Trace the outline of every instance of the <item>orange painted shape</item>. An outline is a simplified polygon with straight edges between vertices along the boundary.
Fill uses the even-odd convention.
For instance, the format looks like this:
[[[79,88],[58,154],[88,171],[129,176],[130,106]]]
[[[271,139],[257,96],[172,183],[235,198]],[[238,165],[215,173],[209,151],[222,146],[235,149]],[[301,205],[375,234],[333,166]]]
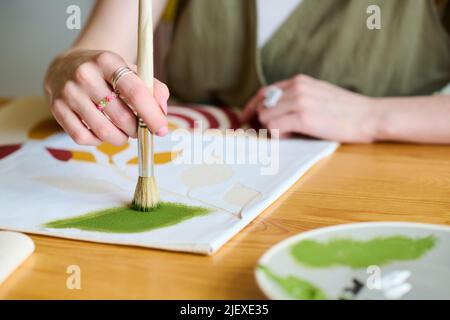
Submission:
[[[172,161],[178,157],[179,157],[182,153],[181,149],[180,151],[171,152],[167,152],[155,153],[154,158],[154,163],[155,165],[159,165],[166,164]],[[137,165],[138,163],[138,158],[136,157],[131,159],[127,162],[127,164],[132,165]]]
[[[81,151],[71,151],[72,155],[72,160],[95,163],[97,162],[93,154],[89,152]]]
[[[154,156],[154,163],[158,165],[160,164],[164,164],[168,163],[172,161],[181,155],[182,151],[181,150],[179,151],[172,152],[168,152],[156,153]]]
[[[28,138],[30,139],[37,140],[43,140],[57,133],[62,131],[62,129],[56,121],[52,118],[48,118],[39,122],[39,123],[32,127],[28,134]]]
[[[109,163],[112,164],[113,164],[113,156],[125,150],[129,147],[129,143],[127,143],[121,146],[115,146],[111,144],[104,142],[106,143],[103,143],[99,146],[97,148],[99,151],[107,155],[109,159]]]

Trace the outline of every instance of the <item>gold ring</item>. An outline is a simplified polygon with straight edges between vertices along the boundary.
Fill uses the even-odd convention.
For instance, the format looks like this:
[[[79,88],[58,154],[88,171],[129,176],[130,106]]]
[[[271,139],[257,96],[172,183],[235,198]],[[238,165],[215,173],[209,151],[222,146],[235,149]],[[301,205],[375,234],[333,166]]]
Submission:
[[[111,81],[113,88],[114,92],[119,95],[119,92],[117,88],[118,83],[121,78],[126,75],[132,73],[136,74],[136,72],[135,72],[128,67],[126,66],[124,66],[115,71],[112,77],[112,81]]]

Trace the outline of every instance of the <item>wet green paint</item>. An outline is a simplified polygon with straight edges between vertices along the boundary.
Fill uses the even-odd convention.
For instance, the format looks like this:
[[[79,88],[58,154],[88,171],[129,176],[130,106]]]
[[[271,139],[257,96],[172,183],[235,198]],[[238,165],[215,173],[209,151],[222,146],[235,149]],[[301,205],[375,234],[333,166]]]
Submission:
[[[300,263],[307,266],[317,268],[323,268],[340,265],[350,267],[354,269],[359,268],[366,268],[371,265],[376,265],[381,266],[396,261],[416,260],[420,258],[435,246],[436,240],[434,236],[429,236],[415,239],[404,236],[391,236],[393,237],[377,238],[366,241],[361,241],[349,239],[333,239],[326,242],[321,242],[310,240],[304,240],[292,246],[291,251],[292,256]]]
[[[83,230],[110,233],[138,233],[171,226],[192,218],[208,214],[211,210],[200,207],[188,206],[176,203],[161,203],[153,212],[139,212],[127,207],[120,207],[107,209],[68,219],[60,220],[48,223],[43,227],[61,229],[73,228]]]
[[[285,278],[278,275],[265,266],[259,266],[259,269],[264,272],[267,277],[276,283],[287,293],[293,298],[301,300],[326,300],[328,299],[325,293],[319,288],[307,281],[303,280],[291,275]]]

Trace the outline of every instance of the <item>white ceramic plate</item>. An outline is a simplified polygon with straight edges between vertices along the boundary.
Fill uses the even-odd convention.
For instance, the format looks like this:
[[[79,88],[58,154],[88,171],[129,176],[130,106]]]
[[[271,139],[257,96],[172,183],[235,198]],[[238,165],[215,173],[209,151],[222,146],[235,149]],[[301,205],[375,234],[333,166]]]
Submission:
[[[306,300],[317,299],[450,299],[450,227],[444,226],[410,223],[364,223],[343,225],[324,228],[302,233],[287,239],[276,245],[263,255],[256,270],[256,279],[263,292],[271,299],[302,299]]]

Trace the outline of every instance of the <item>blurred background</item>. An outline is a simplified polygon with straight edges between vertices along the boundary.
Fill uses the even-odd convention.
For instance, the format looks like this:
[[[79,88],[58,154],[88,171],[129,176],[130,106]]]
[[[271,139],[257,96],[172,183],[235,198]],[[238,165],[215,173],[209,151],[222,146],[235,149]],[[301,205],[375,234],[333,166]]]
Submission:
[[[66,26],[66,21],[69,15],[65,12],[70,5],[78,5],[81,10],[81,21],[83,27],[96,0],[0,0],[0,96],[7,97],[43,95],[42,80],[49,64],[55,56],[69,46],[77,36],[80,30],[69,30]]]

